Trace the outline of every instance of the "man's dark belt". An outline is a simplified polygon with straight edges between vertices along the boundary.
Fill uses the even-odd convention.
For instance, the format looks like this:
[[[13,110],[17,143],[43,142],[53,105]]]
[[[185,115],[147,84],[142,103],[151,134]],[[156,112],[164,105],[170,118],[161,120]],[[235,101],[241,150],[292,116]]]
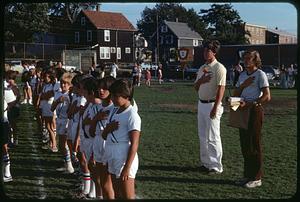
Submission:
[[[203,103],[211,103],[217,101],[215,99],[211,100],[203,100],[199,99],[200,102]]]

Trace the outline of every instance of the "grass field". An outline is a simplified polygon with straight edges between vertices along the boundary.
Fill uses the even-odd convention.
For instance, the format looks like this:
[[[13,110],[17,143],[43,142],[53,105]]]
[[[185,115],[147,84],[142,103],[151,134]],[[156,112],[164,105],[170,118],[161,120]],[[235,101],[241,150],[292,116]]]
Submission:
[[[226,107],[221,122],[221,133],[223,148],[223,159],[224,171],[221,175],[211,176],[199,173],[199,145],[197,131],[197,95],[191,82],[177,82],[175,83],[165,83],[161,85],[153,84],[150,88],[143,86],[135,88],[135,98],[139,108],[139,113],[142,119],[142,133],[139,150],[140,165],[136,180],[136,191],[139,198],[152,199],[238,199],[242,198],[249,199],[286,199],[294,196],[297,189],[297,90],[291,90],[271,89],[272,100],[265,108],[265,117],[263,131],[264,175],[262,187],[250,190],[233,185],[236,178],[242,177],[243,161],[239,144],[238,130],[227,126],[228,109]],[[30,199],[34,198],[61,199],[70,198],[74,192],[75,176],[59,173],[54,169],[61,165],[62,161],[58,154],[49,153],[41,150],[41,145],[36,134],[36,124],[33,118],[33,107],[23,105],[21,118],[18,124],[18,131],[20,135],[20,146],[11,150],[11,164],[14,181],[5,185],[4,190],[8,197],[15,199]],[[230,92],[226,89],[226,95]]]

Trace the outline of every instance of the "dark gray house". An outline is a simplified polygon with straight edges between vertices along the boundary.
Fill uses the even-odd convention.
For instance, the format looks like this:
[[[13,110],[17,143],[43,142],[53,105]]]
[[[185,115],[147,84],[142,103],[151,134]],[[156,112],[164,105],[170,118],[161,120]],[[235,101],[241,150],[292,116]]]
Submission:
[[[134,39],[134,35],[137,31],[131,23],[127,19],[123,14],[119,13],[96,11],[82,10],[73,24],[73,43],[79,45],[84,45],[93,49],[97,51],[97,64],[108,64],[113,62],[124,63],[133,63],[135,59]]]
[[[152,36],[151,41],[152,49],[155,54],[157,47],[158,49],[160,62],[167,63],[171,65],[173,63],[178,65],[179,60],[183,60],[187,62],[192,62],[194,55],[194,47],[198,47],[198,46],[202,45],[203,38],[196,32],[191,29],[187,24],[188,23],[165,21],[158,27],[158,40],[157,39],[156,31]],[[158,45],[157,42],[158,41]]]

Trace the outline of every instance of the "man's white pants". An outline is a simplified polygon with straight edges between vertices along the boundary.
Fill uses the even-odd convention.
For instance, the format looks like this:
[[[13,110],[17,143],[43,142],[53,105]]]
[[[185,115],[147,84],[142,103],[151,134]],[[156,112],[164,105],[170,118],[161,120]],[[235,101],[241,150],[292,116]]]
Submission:
[[[198,100],[198,133],[200,144],[200,160],[202,165],[209,169],[214,169],[219,172],[223,172],[223,167],[221,162],[222,156],[222,146],[220,134],[220,120],[223,113],[223,106],[219,105],[217,110],[216,117],[213,119],[210,118],[210,112],[213,107],[214,103],[202,103]]]

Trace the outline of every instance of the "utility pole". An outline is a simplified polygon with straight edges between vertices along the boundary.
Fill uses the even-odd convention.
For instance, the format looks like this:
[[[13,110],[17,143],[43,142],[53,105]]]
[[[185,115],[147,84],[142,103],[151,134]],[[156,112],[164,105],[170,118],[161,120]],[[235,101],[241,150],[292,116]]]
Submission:
[[[156,25],[157,39],[156,55],[156,64],[160,63],[159,62],[159,33],[158,18],[158,14],[156,11]]]

